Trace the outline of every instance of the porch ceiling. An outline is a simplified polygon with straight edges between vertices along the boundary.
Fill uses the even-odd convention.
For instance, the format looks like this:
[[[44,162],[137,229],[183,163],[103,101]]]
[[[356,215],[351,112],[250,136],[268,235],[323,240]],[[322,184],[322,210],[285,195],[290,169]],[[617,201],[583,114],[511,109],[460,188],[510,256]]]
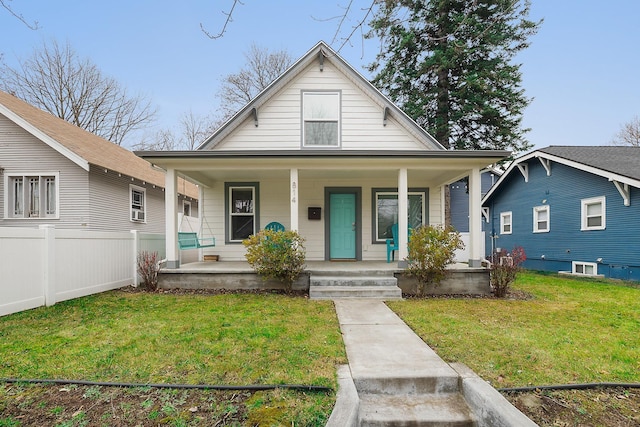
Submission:
[[[173,168],[182,175],[204,185],[209,185],[222,180],[247,180],[288,177],[290,169],[297,169],[301,179],[355,179],[371,177],[387,177],[393,180],[397,179],[399,169],[404,168],[408,169],[409,179],[419,176],[421,180],[433,186],[447,184],[467,175],[474,168],[483,168],[504,158],[510,153],[501,151],[446,151],[424,152],[349,152],[345,151],[337,152],[271,152],[260,153],[250,152],[140,152],[139,155],[158,167],[164,169]]]
[[[202,184],[209,186],[216,182],[227,181],[257,181],[267,179],[289,179],[289,169],[239,169],[229,170],[213,169],[194,171],[178,169],[180,174]],[[299,180],[362,180],[374,178],[387,179],[391,182],[396,182],[398,177],[398,169],[379,170],[373,169],[356,169],[352,170],[336,169],[298,169]],[[451,169],[447,170],[431,169],[408,169],[408,176],[410,180],[416,179],[434,186],[443,185],[455,181],[468,174],[468,169]]]

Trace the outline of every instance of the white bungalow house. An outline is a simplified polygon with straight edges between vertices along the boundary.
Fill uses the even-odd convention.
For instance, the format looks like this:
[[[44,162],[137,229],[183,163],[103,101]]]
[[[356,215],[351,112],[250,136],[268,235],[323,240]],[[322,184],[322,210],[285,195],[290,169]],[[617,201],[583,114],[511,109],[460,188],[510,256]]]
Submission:
[[[6,92],[0,91],[0,227],[36,228],[45,224],[52,225],[56,228],[99,231],[125,231],[134,230],[156,233],[165,232],[164,188],[165,180],[162,171],[154,170],[151,165],[128,150],[35,107]],[[180,213],[191,215],[198,211],[197,201],[198,191],[195,185],[181,179],[174,194],[176,203],[180,204]]]
[[[465,176],[469,177],[469,198],[470,266],[478,267],[482,258],[480,170],[510,155],[505,151],[448,151],[412,120],[322,41],[314,47],[220,128],[195,151],[147,151],[135,153],[166,171],[166,196],[172,203],[166,202],[167,268],[180,268],[177,234],[177,177],[184,177],[201,185],[200,197],[203,218],[209,226],[201,237],[216,237],[216,246],[205,249],[205,254],[218,254],[224,261],[244,260],[245,250],[241,241],[274,220],[299,233],[306,239],[307,261],[359,260],[384,261],[387,256],[386,242],[393,222],[398,224],[399,251],[395,259],[401,262],[407,255],[408,227],[423,224],[442,224],[444,220],[444,186]]]

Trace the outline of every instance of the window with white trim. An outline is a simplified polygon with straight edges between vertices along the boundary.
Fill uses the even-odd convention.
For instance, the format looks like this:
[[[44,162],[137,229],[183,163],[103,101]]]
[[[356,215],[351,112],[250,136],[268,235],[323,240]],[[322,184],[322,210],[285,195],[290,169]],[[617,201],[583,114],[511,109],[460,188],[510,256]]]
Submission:
[[[257,232],[257,211],[258,213],[257,199],[258,183],[240,184],[231,184],[227,183],[227,198],[226,205],[228,230],[227,235],[227,242],[234,243],[239,243]]]
[[[398,222],[398,191],[391,191],[379,190],[373,189],[373,195],[375,216],[374,221],[374,229],[375,242],[383,243],[389,238],[393,238],[391,229],[392,225]],[[411,228],[416,228],[425,223],[426,215],[426,202],[427,196],[425,190],[417,191],[408,191],[408,226]]]
[[[144,188],[132,185],[130,185],[130,220],[136,222],[146,222],[146,191]]]
[[[597,269],[597,264],[588,262],[580,262],[572,261],[572,274],[585,275],[590,276],[594,276],[598,274]]]
[[[581,200],[581,231],[596,230],[602,230],[606,228],[606,199],[603,195],[602,197],[598,197]]]
[[[510,211],[506,212],[501,212],[500,215],[500,234],[512,234],[512,213],[513,212]]]
[[[550,232],[550,209],[548,205],[538,206],[533,208],[533,233],[546,232]]]
[[[58,218],[58,200],[59,196],[58,185],[58,174],[26,175],[17,175],[9,174],[7,178],[9,190],[5,202],[7,207],[6,212],[6,216],[10,218]]]
[[[302,139],[303,147],[312,147],[316,148],[331,147],[340,147],[340,101],[341,95],[339,91],[315,91],[313,92],[302,92],[302,106],[303,116]]]

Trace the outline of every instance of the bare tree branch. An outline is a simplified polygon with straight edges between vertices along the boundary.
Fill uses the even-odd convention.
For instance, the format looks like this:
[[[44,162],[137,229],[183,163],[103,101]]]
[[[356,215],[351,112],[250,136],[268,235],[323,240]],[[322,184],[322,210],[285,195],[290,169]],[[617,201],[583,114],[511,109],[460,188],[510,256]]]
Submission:
[[[241,5],[245,5],[239,0],[234,0],[233,4],[229,13],[222,11],[223,14],[227,16],[225,22],[221,31],[217,35],[213,35],[207,31],[202,23],[200,23],[200,27],[204,34],[211,39],[217,39],[222,37],[226,31],[228,24],[233,21],[232,16],[234,9],[239,2]]]
[[[126,90],[121,87],[115,79],[103,76],[97,66],[87,59],[81,59],[69,45],[59,46],[55,41],[50,44],[45,44],[28,59],[20,62],[17,68],[6,66],[0,70],[2,77],[0,84],[3,90],[13,94],[31,104],[86,130],[120,145],[131,132],[142,128],[154,119],[155,111],[148,100],[141,96],[129,96]]]
[[[33,24],[29,23],[23,16],[22,14],[16,13],[8,3],[12,1],[13,0],[0,0],[0,6],[1,6],[5,9],[12,15],[19,20],[26,26],[30,29],[33,30],[38,30],[39,28],[39,23],[36,21],[33,22]]]
[[[640,147],[640,117],[636,116],[628,122],[622,125],[620,131],[616,134],[611,142],[612,145],[625,146],[629,146]]]
[[[259,47],[253,44],[245,54],[246,64],[238,73],[230,74],[223,77],[220,91],[217,96],[221,99],[221,105],[222,115],[227,118],[232,115],[251,100],[286,70],[292,62],[291,54],[284,50],[270,53],[267,49]]]
[[[208,116],[199,116],[190,110],[182,114],[177,131],[170,129],[162,129],[154,133],[145,135],[140,142],[134,144],[132,148],[136,150],[193,150],[209,136],[219,124]]]

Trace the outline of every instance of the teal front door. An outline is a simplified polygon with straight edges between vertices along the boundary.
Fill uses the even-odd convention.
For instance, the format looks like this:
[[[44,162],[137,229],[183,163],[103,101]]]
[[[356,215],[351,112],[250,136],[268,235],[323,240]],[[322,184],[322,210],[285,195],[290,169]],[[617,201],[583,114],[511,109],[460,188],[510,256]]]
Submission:
[[[330,222],[329,226],[330,252],[330,259],[343,259],[356,260],[356,194],[352,193],[330,193]]]

